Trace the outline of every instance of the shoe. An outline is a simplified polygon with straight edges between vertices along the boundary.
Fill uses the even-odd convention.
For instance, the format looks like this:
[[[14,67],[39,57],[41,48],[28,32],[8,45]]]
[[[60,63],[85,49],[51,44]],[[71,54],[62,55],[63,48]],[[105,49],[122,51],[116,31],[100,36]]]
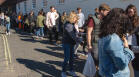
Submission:
[[[67,77],[66,72],[62,72],[61,75],[61,77]]]
[[[74,77],[77,77],[77,75],[74,71],[71,71],[68,73]]]
[[[6,34],[7,35],[8,35],[7,31]]]
[[[12,34],[10,33],[9,31],[8,35]]]

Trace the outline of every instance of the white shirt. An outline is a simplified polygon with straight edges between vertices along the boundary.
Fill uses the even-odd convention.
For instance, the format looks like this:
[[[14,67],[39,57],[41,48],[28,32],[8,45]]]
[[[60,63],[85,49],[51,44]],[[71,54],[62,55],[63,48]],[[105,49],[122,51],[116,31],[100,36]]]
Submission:
[[[82,28],[85,22],[85,17],[83,13],[78,13],[80,14],[76,14],[79,16],[78,25],[79,29],[81,26]]]
[[[1,15],[0,18],[3,19],[4,19],[4,15]]]
[[[137,40],[135,34],[130,35],[128,34],[127,33],[127,38],[128,44],[133,46],[137,46]]]
[[[46,24],[48,28],[50,27],[54,27],[52,26],[56,25],[56,18],[57,20],[59,16],[58,13],[54,12],[48,12],[46,16]]]

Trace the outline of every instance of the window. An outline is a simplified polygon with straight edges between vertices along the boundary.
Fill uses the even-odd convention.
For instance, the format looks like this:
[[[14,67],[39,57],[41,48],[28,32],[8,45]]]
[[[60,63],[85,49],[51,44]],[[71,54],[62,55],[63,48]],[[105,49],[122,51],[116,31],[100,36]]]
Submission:
[[[24,5],[24,9],[26,13],[27,11],[27,2],[25,0]]]
[[[66,1],[64,0],[59,0],[59,3],[64,3]]]
[[[47,0],[43,0],[43,7],[46,7],[47,5]]]
[[[32,7],[33,9],[36,8],[36,0],[32,0]]]

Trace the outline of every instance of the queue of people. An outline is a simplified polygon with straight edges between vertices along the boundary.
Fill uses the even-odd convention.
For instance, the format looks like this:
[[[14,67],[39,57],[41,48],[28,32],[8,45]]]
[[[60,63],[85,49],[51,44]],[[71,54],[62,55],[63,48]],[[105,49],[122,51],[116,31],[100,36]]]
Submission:
[[[135,77],[133,67],[136,69],[139,69],[137,66],[138,62],[137,59],[139,56],[139,54],[136,54],[132,51],[134,47],[132,46],[139,46],[139,19],[136,6],[131,4],[129,6],[128,5],[126,10],[125,10],[121,8],[110,8],[110,6],[106,4],[102,4],[97,8],[95,9],[95,13],[93,14],[89,14],[87,19],[86,20],[83,11],[82,13],[83,8],[78,7],[76,13],[73,9],[69,14],[69,16],[65,11],[61,16],[60,14],[56,9],[54,6],[51,6],[49,12],[45,13],[41,10],[39,11],[38,16],[35,16],[33,11],[29,12],[31,13],[23,16],[21,12],[14,18],[11,17],[12,20],[10,20],[10,17],[9,17],[3,13],[0,14],[0,25],[2,26],[6,25],[6,35],[10,35],[10,27],[12,23],[13,26],[16,22],[16,25],[15,27],[21,30],[28,32],[36,39],[44,39],[45,35],[48,35],[48,38],[50,43],[55,42],[57,45],[60,40],[62,44],[64,52],[64,60],[62,65],[62,69],[61,76],[63,77],[67,77],[67,72],[66,74],[68,64],[69,64],[70,72],[68,73],[74,77],[78,76],[77,75],[74,68],[74,58],[78,58],[79,54],[78,50],[79,46],[83,46],[83,54],[87,56],[89,52],[90,54],[91,52],[92,59],[93,57],[95,67],[91,69],[96,69],[96,73],[94,75],[89,77]],[[10,21],[14,20],[14,22],[10,23]],[[87,52],[85,49],[86,47],[88,50]]]

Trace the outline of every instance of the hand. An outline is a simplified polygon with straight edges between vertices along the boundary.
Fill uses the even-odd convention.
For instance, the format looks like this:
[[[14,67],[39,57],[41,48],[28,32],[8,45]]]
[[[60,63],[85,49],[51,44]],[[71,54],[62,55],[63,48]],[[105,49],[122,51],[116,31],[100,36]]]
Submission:
[[[84,32],[84,29],[79,29],[80,32]]]
[[[88,46],[88,52],[92,52],[93,50],[92,46]]]
[[[124,43],[124,47],[127,48],[129,48],[128,43],[128,42],[125,36],[123,36],[122,39]]]

